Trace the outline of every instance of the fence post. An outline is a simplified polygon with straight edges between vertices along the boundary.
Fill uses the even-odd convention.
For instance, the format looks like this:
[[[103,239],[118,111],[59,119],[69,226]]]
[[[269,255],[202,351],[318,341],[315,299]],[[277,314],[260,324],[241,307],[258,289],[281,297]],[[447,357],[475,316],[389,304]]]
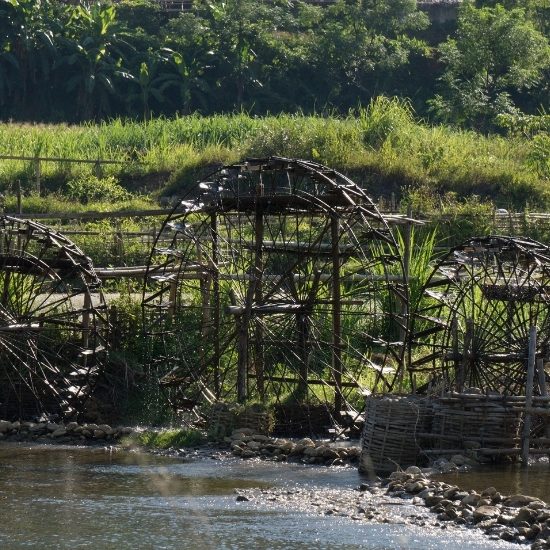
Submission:
[[[35,177],[36,185],[36,191],[39,197],[41,193],[41,164],[40,157],[36,154],[33,162],[34,166]]]
[[[20,180],[17,180],[16,185],[17,205],[17,213],[20,214],[22,213],[22,199],[21,184]]]

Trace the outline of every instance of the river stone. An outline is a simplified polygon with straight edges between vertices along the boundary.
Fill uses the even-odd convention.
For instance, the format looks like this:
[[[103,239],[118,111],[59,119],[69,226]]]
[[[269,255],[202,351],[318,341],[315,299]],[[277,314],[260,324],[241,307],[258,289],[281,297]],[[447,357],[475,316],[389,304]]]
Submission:
[[[260,434],[255,434],[252,436],[255,441],[262,442],[267,442],[271,441],[271,438],[268,436]]]
[[[426,504],[426,506],[432,507],[444,500],[442,496],[440,495],[435,495],[431,494],[433,495],[428,495],[424,497],[424,501]]]
[[[59,427],[58,429],[51,433],[51,436],[55,438],[63,436],[67,433],[67,431],[65,427]]]
[[[410,467],[406,468],[405,473],[415,475],[421,474],[421,471],[419,467],[412,465],[414,466],[408,466]]]
[[[315,443],[309,438],[303,438],[297,442],[297,444],[303,446],[304,448],[309,447],[315,447]]]
[[[517,495],[513,495],[506,498],[503,502],[504,505],[510,507],[517,507],[515,508],[523,507],[533,502],[542,502],[539,498],[518,494]]]
[[[99,429],[95,429],[93,432],[93,434],[94,438],[99,439],[101,439],[105,437],[105,433],[104,431]]]
[[[114,431],[111,426],[110,426],[106,424],[103,424],[98,426],[98,429],[102,431],[107,435],[111,435],[115,432]]]
[[[458,455],[453,455],[449,461],[453,463],[457,466],[461,466],[467,463],[467,459],[462,455],[460,454],[456,454]]]
[[[416,494],[425,489],[425,484],[420,481],[414,481],[407,483],[405,486],[405,490],[410,493]]]
[[[480,522],[489,519],[498,517],[500,514],[500,509],[495,506],[484,505],[475,509],[473,513],[473,517],[475,522]]]
[[[325,449],[322,456],[326,459],[332,460],[340,458],[339,453],[335,450],[329,447]]]
[[[412,475],[399,471],[397,471],[390,474],[389,479],[391,480],[402,481],[400,482],[406,481],[412,479]]]
[[[74,422],[69,422],[65,427],[68,432],[70,432],[75,431],[77,427],[79,427],[78,423],[73,421]]]
[[[254,441],[250,441],[249,443],[248,441],[247,447],[251,450],[256,451],[260,450],[261,446],[262,446],[260,442]]]
[[[461,504],[463,505],[476,506],[478,503],[480,499],[480,495],[476,493],[471,493],[462,499]]]
[[[52,433],[59,429],[61,427],[59,424],[55,423],[47,423],[45,426],[49,432],[53,432]]]
[[[522,522],[526,522],[531,525],[536,519],[538,515],[536,511],[531,509],[527,507],[522,507],[518,512],[513,520],[513,524],[516,526]]]
[[[12,423],[8,421],[4,420],[0,420],[0,433],[5,433],[12,430]]]
[[[495,487],[489,487],[487,488],[481,492],[481,496],[484,497],[491,497],[497,493],[497,491]]]
[[[319,451],[320,449],[322,454],[323,450],[323,447],[317,448],[313,446],[309,446],[305,448],[303,452],[304,456],[311,457],[315,457],[319,456]]]
[[[459,491],[458,487],[452,487],[444,491],[443,496],[448,499],[455,499],[455,497],[458,493]]]

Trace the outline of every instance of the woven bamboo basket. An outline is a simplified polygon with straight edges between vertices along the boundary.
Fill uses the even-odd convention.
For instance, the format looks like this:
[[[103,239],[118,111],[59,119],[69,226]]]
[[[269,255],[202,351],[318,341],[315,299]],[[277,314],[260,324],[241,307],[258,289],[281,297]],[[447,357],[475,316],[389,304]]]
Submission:
[[[505,398],[495,400],[494,396],[488,397],[483,395],[455,394],[454,398],[444,396],[434,401],[431,445],[432,449],[459,448],[474,448],[479,447],[488,448],[511,447],[509,442],[517,440],[521,423],[521,411]]]
[[[430,399],[413,396],[369,396],[366,401],[365,422],[362,437],[362,450],[359,469],[365,473],[388,472],[400,467],[404,468],[417,463],[420,455],[420,446],[417,434],[430,431]]]

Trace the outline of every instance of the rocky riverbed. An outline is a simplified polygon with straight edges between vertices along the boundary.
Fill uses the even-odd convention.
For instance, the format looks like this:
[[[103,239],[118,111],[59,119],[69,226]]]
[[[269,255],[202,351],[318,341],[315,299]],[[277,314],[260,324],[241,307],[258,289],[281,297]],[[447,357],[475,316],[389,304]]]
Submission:
[[[135,429],[128,427],[115,427],[105,424],[100,425],[89,423],[81,424],[74,422],[63,424],[52,422],[27,422],[0,420],[0,440],[13,441],[29,441],[47,443],[72,444],[116,442],[122,437],[132,434]]]
[[[365,522],[410,524],[435,529],[473,529],[482,531],[491,540],[499,540],[530,546],[532,550],[550,549],[550,507],[541,500],[524,495],[502,495],[492,486],[480,492],[461,490],[458,486],[430,479],[416,467],[410,467],[404,472],[394,472],[387,479],[371,484],[364,484],[352,490],[331,490],[315,491],[310,488],[285,490],[280,488],[243,490],[237,493],[237,502],[252,502],[265,505],[292,507],[301,511],[308,510],[319,514],[346,517],[356,521]],[[414,513],[391,513],[391,504],[414,506]]]

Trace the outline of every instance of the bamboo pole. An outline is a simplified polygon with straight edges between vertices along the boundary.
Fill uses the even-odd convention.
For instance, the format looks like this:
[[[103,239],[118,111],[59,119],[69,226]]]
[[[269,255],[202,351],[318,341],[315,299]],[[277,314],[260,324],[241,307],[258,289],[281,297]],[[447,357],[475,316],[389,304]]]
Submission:
[[[220,364],[220,297],[219,274],[219,251],[218,236],[217,213],[212,213],[210,223],[210,234],[212,245],[212,268],[213,316],[213,339],[214,355],[213,359],[214,377],[214,388],[216,397],[219,398],[221,391]]]
[[[333,247],[332,260],[332,296],[333,304],[332,327],[333,334],[332,337],[332,367],[335,386],[335,398],[334,403],[336,416],[340,414],[342,407],[343,398],[341,389],[342,377],[342,349],[341,326],[341,290],[340,257],[339,252],[340,224],[339,219],[336,215],[332,215],[331,220],[331,242]]]
[[[522,464],[528,465],[529,449],[529,444],[531,425],[531,414],[528,410],[532,407],[533,387],[534,374],[536,358],[536,346],[537,330],[535,326],[531,326],[529,332],[529,345],[527,369],[526,390],[525,411],[522,444],[521,454]]]

